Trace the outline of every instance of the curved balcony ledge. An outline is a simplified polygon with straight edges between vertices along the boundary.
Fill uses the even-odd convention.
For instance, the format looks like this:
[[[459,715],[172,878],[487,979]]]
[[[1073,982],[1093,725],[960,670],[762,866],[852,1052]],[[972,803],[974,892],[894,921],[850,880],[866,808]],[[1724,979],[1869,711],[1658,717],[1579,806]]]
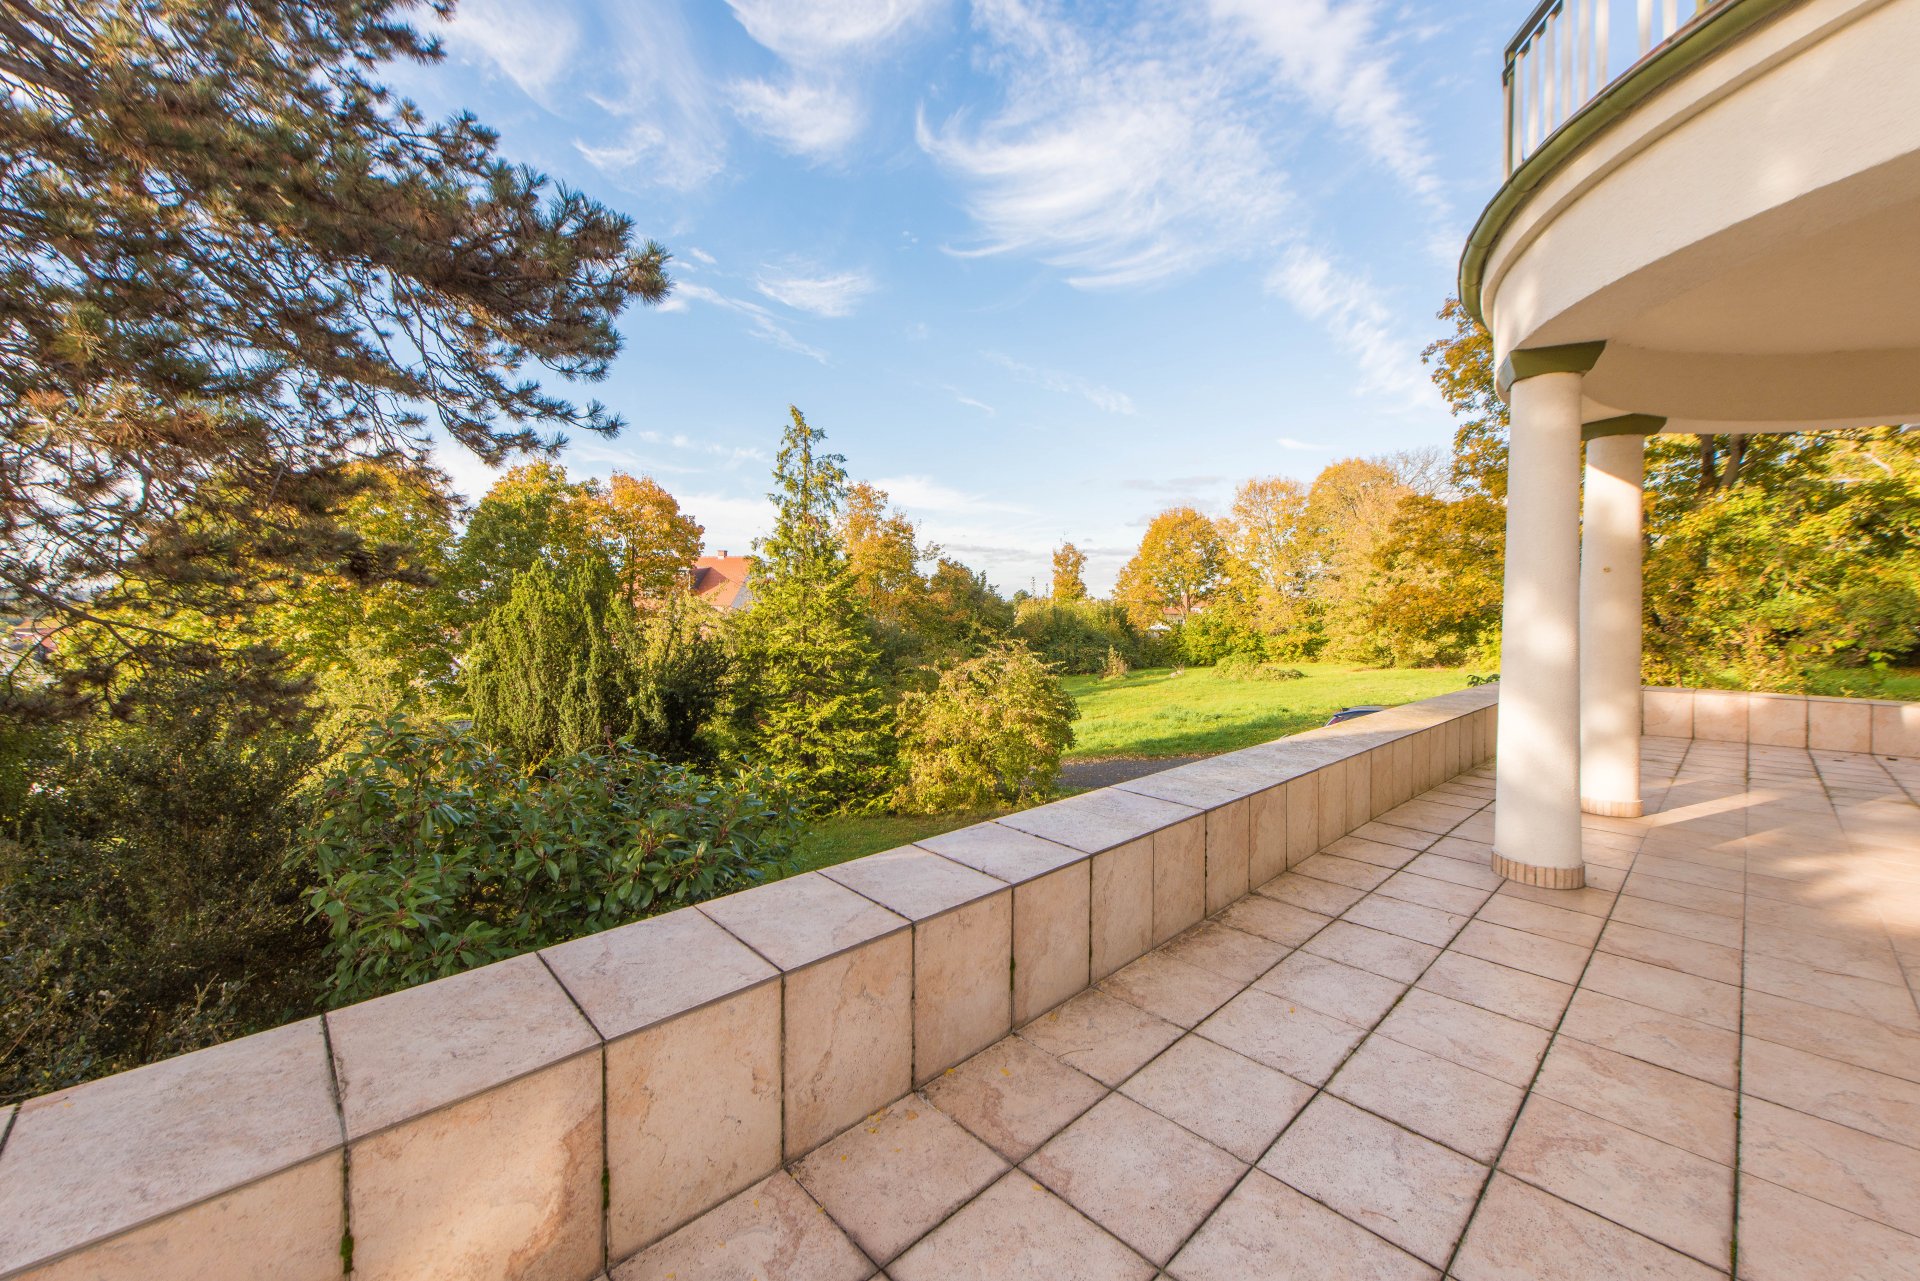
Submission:
[[[1512,168],[1506,180],[1479,216],[1463,250],[1458,271],[1459,296],[1471,314],[1484,325],[1483,286],[1492,249],[1530,196],[1586,146],[1664,88],[1762,24],[1802,0],[1721,0],[1707,8],[1569,115]],[[1508,48],[1509,61],[1546,8],[1543,4]],[[1508,149],[1510,159],[1515,147],[1510,138]]]

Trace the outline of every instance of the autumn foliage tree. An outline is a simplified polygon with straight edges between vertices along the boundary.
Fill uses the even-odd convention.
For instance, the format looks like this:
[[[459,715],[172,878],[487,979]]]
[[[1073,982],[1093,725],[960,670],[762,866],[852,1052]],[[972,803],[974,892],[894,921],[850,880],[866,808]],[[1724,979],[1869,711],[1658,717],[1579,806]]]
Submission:
[[[1053,551],[1052,556],[1050,595],[1055,601],[1070,601],[1086,599],[1089,594],[1083,576],[1086,563],[1086,556],[1074,543],[1068,542]]]
[[[1138,626],[1148,626],[1170,614],[1183,621],[1208,600],[1218,586],[1224,566],[1224,547],[1217,524],[1189,505],[1164,510],[1153,518],[1134,557],[1121,569],[1115,594]]]
[[[620,419],[598,403],[578,404],[543,389],[530,367],[585,381],[603,377],[622,342],[615,321],[627,304],[666,296],[665,251],[635,239],[630,220],[497,155],[495,134],[469,115],[434,122],[375,78],[385,63],[437,61],[441,46],[408,20],[446,10],[409,0],[79,0],[55,5],[0,1],[0,593],[38,613],[103,618],[121,593],[154,599],[224,591],[266,561],[294,570],[347,564],[361,545],[333,516],[356,489],[343,470],[355,459],[398,469],[425,464],[435,431],[490,462],[548,448],[555,428],[613,433]],[[246,570],[179,521],[193,509],[255,532]],[[156,659],[186,643],[156,623],[110,629],[121,659]]]

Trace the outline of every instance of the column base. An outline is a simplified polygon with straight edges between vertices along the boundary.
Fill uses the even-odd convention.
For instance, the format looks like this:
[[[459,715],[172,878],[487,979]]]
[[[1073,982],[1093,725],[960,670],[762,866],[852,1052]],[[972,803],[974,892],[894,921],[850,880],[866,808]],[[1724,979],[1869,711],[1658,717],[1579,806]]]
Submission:
[[[1642,817],[1644,812],[1643,802],[1638,799],[1627,801],[1612,801],[1596,799],[1582,796],[1580,804],[1583,812],[1591,815],[1624,818],[1635,818]]]
[[[1545,867],[1520,862],[1507,858],[1496,851],[1491,854],[1491,866],[1499,875],[1523,884],[1550,889],[1580,889],[1585,887],[1584,865],[1569,867]]]

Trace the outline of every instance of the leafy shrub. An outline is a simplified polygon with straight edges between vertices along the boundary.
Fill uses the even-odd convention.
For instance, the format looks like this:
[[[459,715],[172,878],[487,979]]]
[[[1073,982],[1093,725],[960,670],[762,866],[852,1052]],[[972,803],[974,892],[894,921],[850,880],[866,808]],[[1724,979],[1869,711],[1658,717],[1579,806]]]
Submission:
[[[1305,673],[1299,669],[1262,661],[1254,655],[1243,653],[1235,653],[1222,658],[1215,666],[1216,673],[1220,678],[1235,681],[1280,681],[1304,679]]]
[[[1117,680],[1126,678],[1130,674],[1131,666],[1115,647],[1109,647],[1106,660],[1100,672],[1101,680]]]
[[[312,1014],[323,987],[325,932],[305,918],[297,838],[308,814],[305,792],[321,748],[305,734],[253,725],[245,701],[215,673],[149,679],[122,695],[122,720],[98,718],[40,732],[32,746],[1,766],[11,777],[0,789],[13,802],[0,817],[0,1026],[0,1102],[41,1094]]]
[[[1150,652],[1150,641],[1131,624],[1123,608],[1110,602],[1083,599],[1069,600],[1030,598],[1019,603],[1013,633],[1059,672],[1069,675],[1101,674],[1109,652],[1117,650],[1130,665],[1152,665],[1157,655]]]
[[[903,707],[903,752],[908,776],[898,799],[903,808],[929,813],[983,807],[996,803],[1024,803],[1051,790],[1063,751],[1074,741],[1071,723],[1079,713],[1049,666],[1023,644],[1002,641],[980,656],[944,670],[932,692],[908,694]]]
[[[1256,660],[1264,656],[1264,638],[1239,611],[1223,608],[1213,608],[1194,614],[1181,623],[1176,631],[1178,654],[1185,662],[1197,666],[1215,665],[1230,656],[1244,655]]]
[[[332,998],[342,1004],[445,975],[751,885],[776,869],[791,848],[794,829],[759,775],[726,782],[671,764],[624,743],[553,758],[534,773],[515,771],[471,733],[451,726],[415,726],[397,718],[376,726],[322,787],[325,814],[308,835],[320,876],[307,901],[331,932]]]

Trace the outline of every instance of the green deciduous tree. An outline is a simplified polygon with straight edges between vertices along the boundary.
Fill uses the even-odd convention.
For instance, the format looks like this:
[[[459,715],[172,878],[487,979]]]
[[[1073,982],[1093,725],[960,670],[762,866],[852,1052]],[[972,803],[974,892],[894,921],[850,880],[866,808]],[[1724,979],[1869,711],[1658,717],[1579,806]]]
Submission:
[[[613,432],[619,420],[597,403],[578,406],[541,388],[529,366],[588,381],[604,375],[621,342],[615,319],[629,302],[666,296],[665,251],[636,243],[629,220],[496,155],[494,134],[468,115],[433,123],[374,78],[389,61],[435,62],[441,49],[406,20],[428,9],[414,0],[80,0],[54,5],[0,0],[5,93],[0,95],[0,591],[45,610],[95,614],[122,595],[158,601],[234,582],[231,560],[178,518],[190,510],[257,531],[254,555],[299,568],[339,557],[340,468],[352,459],[423,464],[436,432],[490,461],[549,447],[543,428]],[[109,631],[124,652],[219,647],[221,636],[181,641],[160,625]]]

